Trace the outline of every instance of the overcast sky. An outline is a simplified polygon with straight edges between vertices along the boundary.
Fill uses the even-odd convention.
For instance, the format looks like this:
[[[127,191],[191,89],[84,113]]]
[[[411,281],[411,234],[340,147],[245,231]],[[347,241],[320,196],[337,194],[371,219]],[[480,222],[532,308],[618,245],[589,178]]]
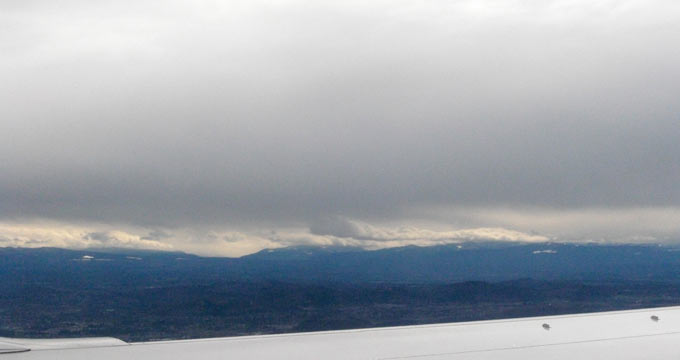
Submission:
[[[238,256],[265,248],[305,244],[362,246],[366,248],[439,244],[466,240],[533,241],[680,242],[680,45],[680,2],[673,0],[574,0],[176,1],[86,1],[9,0],[0,2],[0,246],[133,247],[182,250],[201,254]]]

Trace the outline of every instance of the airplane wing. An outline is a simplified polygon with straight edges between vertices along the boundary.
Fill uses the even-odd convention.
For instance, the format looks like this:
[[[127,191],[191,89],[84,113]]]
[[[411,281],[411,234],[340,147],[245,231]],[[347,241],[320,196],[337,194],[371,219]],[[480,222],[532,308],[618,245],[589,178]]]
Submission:
[[[629,360],[680,359],[680,307],[638,310],[489,321],[307,333],[136,343],[129,344],[113,338],[54,340],[29,340],[0,338],[0,360],[34,360],[57,359],[90,360],[183,359],[199,360],[226,359],[344,359],[420,359],[424,360],[537,359],[606,359]]]

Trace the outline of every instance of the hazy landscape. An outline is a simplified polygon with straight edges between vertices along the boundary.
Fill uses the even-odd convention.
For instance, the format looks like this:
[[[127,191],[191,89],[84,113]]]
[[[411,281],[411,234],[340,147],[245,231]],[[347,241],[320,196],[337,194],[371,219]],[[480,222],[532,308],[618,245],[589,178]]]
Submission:
[[[7,248],[0,249],[0,337],[57,337],[112,336],[131,341],[310,331],[449,322],[626,309],[680,304],[680,253],[671,247],[635,245],[506,244],[466,243],[436,247],[409,247],[372,251],[349,248],[316,248],[304,247],[267,250],[241,258],[205,258],[182,253],[123,250],[82,250]]]

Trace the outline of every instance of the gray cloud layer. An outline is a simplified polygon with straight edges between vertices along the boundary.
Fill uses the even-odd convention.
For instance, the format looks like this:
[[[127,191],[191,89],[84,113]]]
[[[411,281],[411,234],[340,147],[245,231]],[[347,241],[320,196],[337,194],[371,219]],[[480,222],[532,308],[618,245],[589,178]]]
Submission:
[[[580,209],[671,208],[680,206],[680,147],[676,139],[680,133],[680,47],[680,5],[675,1],[493,1],[489,0],[333,2],[294,1],[132,1],[23,1],[4,1],[0,7],[0,135],[0,220],[18,222],[44,219],[70,223],[102,223],[153,228],[258,227],[307,227],[334,215],[377,222],[409,221],[414,208],[547,208],[573,212]],[[501,226],[501,221],[486,215],[483,226]],[[455,216],[455,227],[469,227],[465,217]],[[453,219],[434,215],[450,226]]]

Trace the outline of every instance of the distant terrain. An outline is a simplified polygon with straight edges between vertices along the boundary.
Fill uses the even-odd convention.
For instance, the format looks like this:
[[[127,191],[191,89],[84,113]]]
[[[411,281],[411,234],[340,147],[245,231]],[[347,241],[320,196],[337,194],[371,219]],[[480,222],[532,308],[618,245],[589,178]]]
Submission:
[[[673,305],[680,304],[680,251],[664,246],[617,245],[518,244],[470,243],[459,245],[420,248],[410,247],[374,251],[346,248],[291,248],[265,251],[241,258],[208,258],[179,253],[121,250],[98,250],[78,251],[49,248],[35,249],[0,248],[0,336],[37,337],[114,336],[129,341],[308,331],[476,320]]]

